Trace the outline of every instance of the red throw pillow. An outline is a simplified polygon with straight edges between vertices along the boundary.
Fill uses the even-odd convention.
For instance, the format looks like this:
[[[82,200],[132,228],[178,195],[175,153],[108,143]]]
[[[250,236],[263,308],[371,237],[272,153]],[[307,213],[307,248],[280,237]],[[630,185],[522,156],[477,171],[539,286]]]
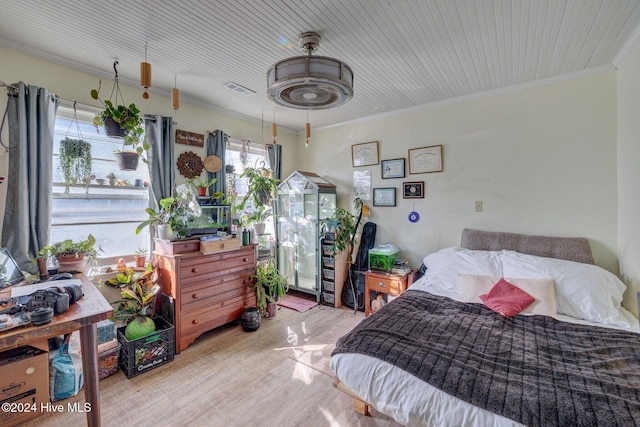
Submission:
[[[502,277],[491,289],[487,294],[480,295],[480,298],[487,307],[506,317],[515,316],[536,300],[526,292],[508,282]]]

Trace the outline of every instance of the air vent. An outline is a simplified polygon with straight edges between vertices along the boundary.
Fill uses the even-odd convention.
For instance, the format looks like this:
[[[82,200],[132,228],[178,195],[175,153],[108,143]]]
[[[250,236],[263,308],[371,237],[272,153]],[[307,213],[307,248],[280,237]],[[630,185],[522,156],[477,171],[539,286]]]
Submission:
[[[231,82],[225,85],[226,88],[233,91],[245,96],[249,96],[255,94],[256,92],[249,89],[238,84]]]

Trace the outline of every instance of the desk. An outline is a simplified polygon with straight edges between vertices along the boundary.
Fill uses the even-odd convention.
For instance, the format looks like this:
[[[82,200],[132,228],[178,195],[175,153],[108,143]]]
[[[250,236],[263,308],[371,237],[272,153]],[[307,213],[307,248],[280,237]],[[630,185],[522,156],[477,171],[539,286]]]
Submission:
[[[82,274],[75,277],[82,280],[82,288],[84,296],[74,304],[64,313],[56,316],[49,324],[37,327],[31,326],[19,327],[0,333],[0,351],[3,351],[29,344],[31,342],[50,338],[80,330],[80,334],[82,354],[85,400],[91,405],[91,411],[87,413],[87,426],[100,426],[100,410],[98,364],[96,323],[111,317],[113,313],[112,307],[96,287]],[[10,298],[11,288],[0,291],[0,299]]]

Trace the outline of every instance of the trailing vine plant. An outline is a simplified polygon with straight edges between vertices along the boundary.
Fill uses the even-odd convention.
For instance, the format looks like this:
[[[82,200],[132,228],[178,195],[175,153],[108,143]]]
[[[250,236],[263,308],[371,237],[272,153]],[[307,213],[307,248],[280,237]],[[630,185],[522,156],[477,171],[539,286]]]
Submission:
[[[91,146],[89,143],[81,139],[73,139],[65,136],[65,139],[60,141],[59,158],[65,184],[68,190],[69,186],[78,183],[87,186],[90,181],[92,165]]]

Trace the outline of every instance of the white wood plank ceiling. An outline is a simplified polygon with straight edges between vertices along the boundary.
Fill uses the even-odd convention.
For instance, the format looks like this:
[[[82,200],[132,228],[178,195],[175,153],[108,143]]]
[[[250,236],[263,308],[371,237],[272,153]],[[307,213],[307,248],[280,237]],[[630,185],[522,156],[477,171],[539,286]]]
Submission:
[[[349,103],[334,109],[308,113],[314,128],[376,115],[569,74],[613,68],[615,58],[638,31],[640,20],[640,0],[247,0],[239,1],[153,0],[1,0],[0,5],[0,45],[102,76],[108,88],[113,77],[112,62],[118,58],[121,82],[139,85],[139,63],[144,60],[144,45],[148,42],[148,61],[153,65],[153,92],[168,94],[176,77],[182,100],[258,120],[270,121],[275,111],[278,124],[298,131],[303,128],[307,112],[278,107],[266,98],[266,71],[275,61],[303,54],[296,43],[300,32],[315,31],[322,35],[318,55],[335,57],[351,65],[355,75],[355,96]],[[256,92],[246,97],[224,87],[232,82]]]

